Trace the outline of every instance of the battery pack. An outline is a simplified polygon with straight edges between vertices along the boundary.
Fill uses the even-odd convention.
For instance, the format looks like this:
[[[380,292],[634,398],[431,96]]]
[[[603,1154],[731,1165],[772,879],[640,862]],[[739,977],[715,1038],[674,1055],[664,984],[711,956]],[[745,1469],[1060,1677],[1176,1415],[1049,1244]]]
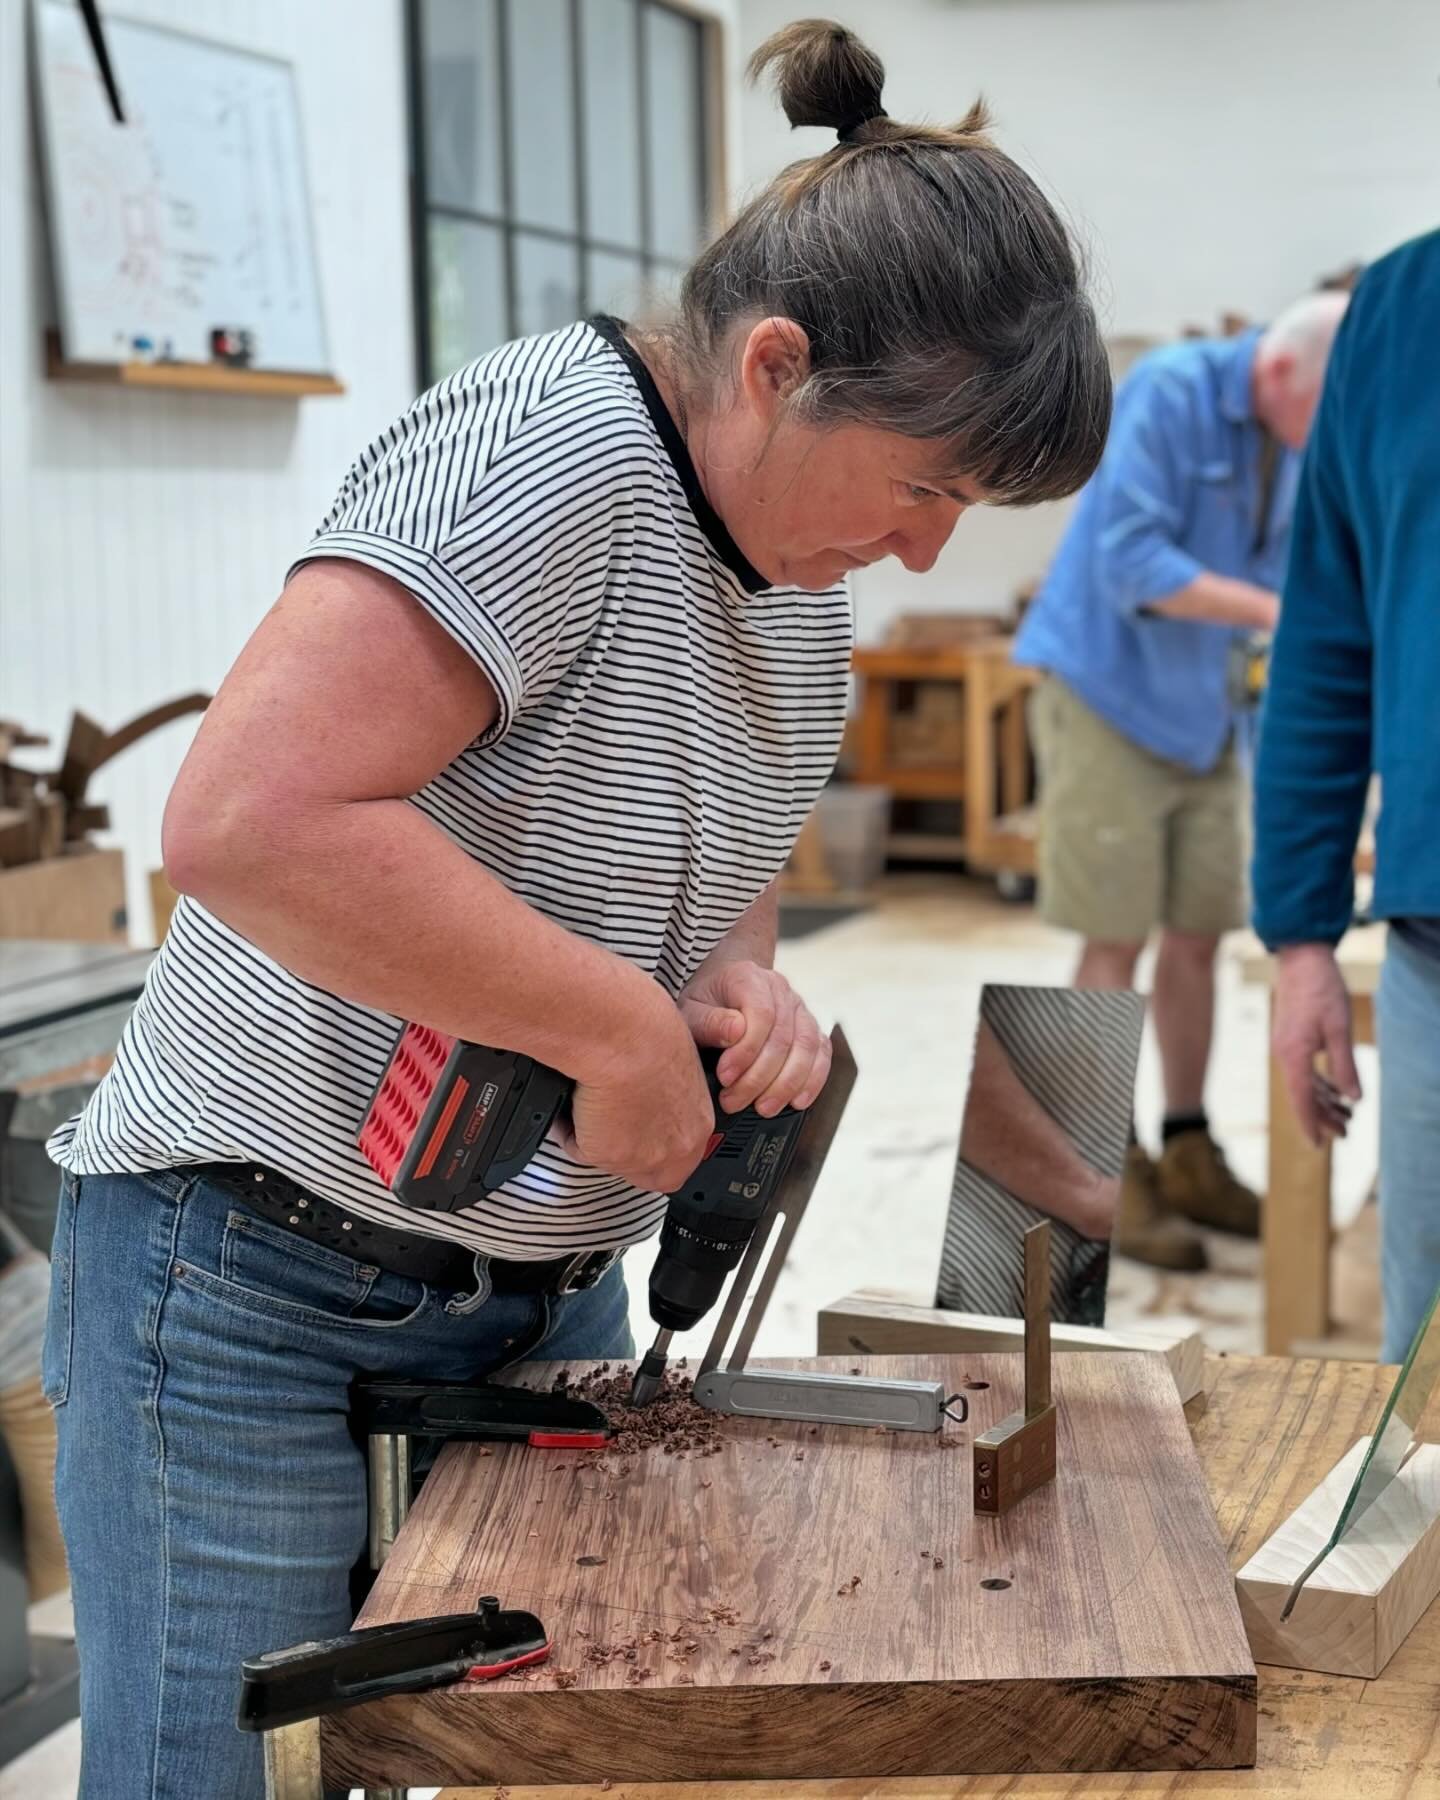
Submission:
[[[529,1164],[569,1095],[571,1084],[566,1077],[529,1057],[474,1044],[412,1022],[403,1029],[376,1089],[358,1139],[361,1152],[387,1187],[406,1204],[425,1210],[455,1211],[474,1203]]]

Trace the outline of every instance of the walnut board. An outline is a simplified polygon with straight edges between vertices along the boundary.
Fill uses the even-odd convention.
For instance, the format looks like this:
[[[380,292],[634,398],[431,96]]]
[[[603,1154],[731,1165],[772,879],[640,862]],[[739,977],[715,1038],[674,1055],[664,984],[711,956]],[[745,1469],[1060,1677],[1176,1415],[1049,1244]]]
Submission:
[[[1055,1362],[1060,1472],[1054,1483],[999,1520],[974,1520],[969,1505],[969,1438],[1021,1404],[1022,1365],[1014,1356],[868,1358],[874,1371],[942,1381],[971,1400],[971,1425],[933,1436],[729,1419],[722,1453],[684,1460],[649,1451],[603,1476],[572,1453],[450,1445],[429,1477],[358,1622],[370,1624],[466,1609],[485,1591],[540,1613],[554,1645],[551,1666],[577,1669],[576,1686],[559,1689],[551,1672],[376,1702],[322,1721],[326,1781],[356,1785],[852,1777],[1002,1772],[1227,1768],[1254,1762],[1255,1675],[1214,1517],[1171,1376],[1155,1356],[1075,1353]],[[682,1666],[664,1640],[641,1648],[637,1664],[586,1665],[585,1644],[669,1631],[728,1606],[740,1622],[693,1633],[700,1649]],[[853,1357],[766,1364],[847,1371]],[[534,1364],[518,1378],[549,1386],[550,1370]],[[631,1666],[652,1670],[641,1686],[626,1685]]]

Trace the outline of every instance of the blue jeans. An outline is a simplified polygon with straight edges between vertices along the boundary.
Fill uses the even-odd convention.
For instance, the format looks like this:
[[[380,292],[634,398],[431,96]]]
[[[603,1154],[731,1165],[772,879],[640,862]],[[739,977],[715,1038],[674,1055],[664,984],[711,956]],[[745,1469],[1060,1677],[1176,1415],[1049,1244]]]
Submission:
[[[1440,963],[1391,932],[1378,993],[1377,1032],[1380,1063],[1380,1179],[1381,1269],[1384,1315],[1383,1359],[1401,1362],[1440,1285]]]
[[[59,1424],[57,1491],[72,1575],[81,1666],[82,1800],[246,1800],[264,1795],[260,1740],[235,1728],[239,1663],[249,1655],[349,1629],[349,1576],[367,1541],[364,1456],[347,1427],[347,1389],[355,1374],[467,1381],[532,1353],[559,1360],[632,1355],[625,1284],[618,1265],[594,1289],[563,1298],[494,1296],[477,1305],[310,1244],[242,1209],[228,1189],[184,1170],[63,1178],[42,1378]]]

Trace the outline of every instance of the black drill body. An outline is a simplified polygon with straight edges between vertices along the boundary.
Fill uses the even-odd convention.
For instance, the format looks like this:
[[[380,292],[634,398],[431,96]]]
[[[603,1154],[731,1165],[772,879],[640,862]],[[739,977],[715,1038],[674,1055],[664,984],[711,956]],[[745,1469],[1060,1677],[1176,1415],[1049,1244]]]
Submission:
[[[701,1055],[715,1108],[716,1129],[701,1163],[681,1189],[671,1194],[649,1283],[650,1313],[659,1330],[655,1341],[638,1366],[631,1394],[631,1406],[646,1406],[661,1391],[672,1332],[692,1328],[717,1301],[726,1278],[744,1256],[759,1220],[787,1170],[805,1114],[789,1106],[768,1119],[749,1107],[734,1115],[721,1111],[716,1052]]]
[[[475,1204],[530,1163],[555,1119],[568,1108],[574,1085],[567,1077],[525,1055],[484,1047],[407,1025],[383,1073],[359,1137],[362,1150],[395,1196],[414,1208],[456,1211]],[[633,1402],[641,1405],[659,1391],[670,1334],[692,1328],[715,1305],[726,1278],[744,1256],[759,1219],[786,1172],[805,1114],[789,1106],[771,1119],[750,1108],[731,1115],[720,1108],[719,1049],[699,1053],[714,1107],[714,1130],[700,1165],[669,1201],[649,1285],[650,1310],[660,1334],[637,1374]]]
[[[716,1131],[704,1159],[681,1189],[670,1195],[649,1287],[650,1311],[657,1326],[670,1331],[691,1329],[715,1304],[725,1280],[743,1256],[758,1221],[786,1169],[804,1114],[788,1106],[772,1118],[761,1117],[752,1107],[732,1115],[721,1111],[712,1057],[706,1071],[715,1103]]]

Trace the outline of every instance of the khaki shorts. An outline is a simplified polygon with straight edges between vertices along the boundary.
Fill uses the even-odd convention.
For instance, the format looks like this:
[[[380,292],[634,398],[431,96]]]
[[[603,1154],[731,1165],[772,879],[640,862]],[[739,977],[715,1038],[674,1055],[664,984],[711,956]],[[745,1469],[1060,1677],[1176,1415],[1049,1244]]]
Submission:
[[[1200,775],[1146,751],[1107,724],[1055,677],[1047,677],[1030,699],[1030,724],[1037,764],[1040,797],[1039,910],[1046,922],[1104,943],[1139,943],[1160,925],[1200,935],[1217,935],[1245,924],[1248,916],[1249,798],[1247,780],[1231,742],[1214,771]]]

